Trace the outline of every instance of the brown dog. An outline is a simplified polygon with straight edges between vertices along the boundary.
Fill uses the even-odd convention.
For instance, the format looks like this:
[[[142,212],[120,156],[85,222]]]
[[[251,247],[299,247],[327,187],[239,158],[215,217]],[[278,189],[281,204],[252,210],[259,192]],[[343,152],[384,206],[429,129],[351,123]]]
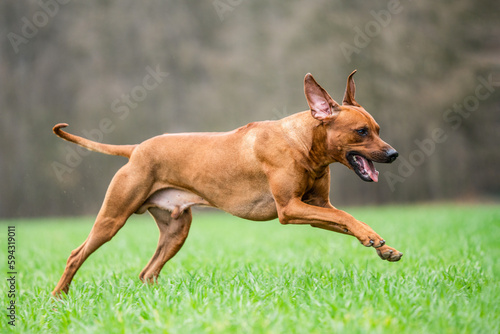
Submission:
[[[98,143],[61,131],[68,124],[57,124],[53,130],[59,137],[98,152],[128,157],[130,161],[116,173],[110,184],[94,225],[86,241],[70,254],[65,271],[52,294],[67,293],[73,277],[86,258],[115,235],[133,213],[144,213],[147,209],[157,222],[160,234],[157,250],[139,276],[143,282],[154,282],[166,262],[178,252],[187,237],[192,219],[190,207],[196,205],[211,206],[249,220],[264,221],[278,217],[281,224],[304,224],[354,236],[364,245],[374,247],[381,259],[397,262],[403,254],[385,244],[384,240],[366,224],[357,220],[347,213],[333,207],[329,200],[330,173],[329,164],[339,162],[351,169],[364,181],[378,181],[378,174],[372,162],[392,163],[399,153],[379,138],[379,125],[355,100],[354,72],[349,75],[342,106],[335,102],[310,74],[305,75],[304,88],[310,110],[295,114],[280,120],[251,123],[233,131],[222,133],[167,134],[154,137],[138,145],[110,145]]]

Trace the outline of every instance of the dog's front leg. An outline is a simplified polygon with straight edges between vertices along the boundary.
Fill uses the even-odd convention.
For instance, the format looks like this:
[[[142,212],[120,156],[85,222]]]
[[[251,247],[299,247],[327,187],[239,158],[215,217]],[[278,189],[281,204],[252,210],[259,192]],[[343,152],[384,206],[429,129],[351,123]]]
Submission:
[[[385,244],[384,240],[366,224],[357,220],[346,212],[336,209],[330,205],[328,208],[309,205],[297,198],[289,201],[287,205],[278,210],[280,222],[283,224],[308,224],[314,227],[345,234],[351,235],[357,238],[364,246],[376,248],[377,253],[381,259],[393,262],[400,260],[404,254]]]
[[[319,207],[303,203],[298,197],[290,200],[283,206],[278,205],[278,213],[279,219],[282,224],[309,224],[314,227],[318,227],[328,230],[355,236],[363,245],[368,247],[372,246],[376,248],[383,246],[386,242],[376,232],[367,225],[357,220],[349,214],[341,210],[336,209],[332,207]]]
[[[353,235],[364,245],[368,247],[372,246],[377,248],[384,245],[385,241],[367,225],[357,220],[349,214],[341,210],[334,208],[329,202],[328,196],[329,188],[329,171],[325,172],[323,176],[311,182],[311,177],[303,173],[299,168],[295,169],[270,169],[268,175],[269,184],[274,197],[280,223],[285,224],[308,224],[328,230]],[[308,184],[312,185],[307,195],[305,195]],[[301,200],[305,197],[308,203],[317,204],[315,205],[307,204]]]
[[[393,248],[385,245],[385,241],[370,227],[366,224],[357,220],[349,214],[332,206],[329,201],[329,171],[325,172],[323,176],[311,181],[310,177],[299,169],[278,169],[269,168],[268,177],[270,188],[274,198],[280,223],[285,224],[305,224],[335,232],[351,235],[357,238],[363,245],[376,248],[378,254],[382,259],[390,261],[398,261],[403,254]]]

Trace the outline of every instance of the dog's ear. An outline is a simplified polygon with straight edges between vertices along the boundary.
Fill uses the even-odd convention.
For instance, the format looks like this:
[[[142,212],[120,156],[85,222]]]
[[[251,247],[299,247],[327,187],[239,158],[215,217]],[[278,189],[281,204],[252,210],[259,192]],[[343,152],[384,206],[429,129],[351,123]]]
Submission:
[[[304,79],[304,90],[307,101],[311,111],[312,116],[317,119],[323,121],[328,121],[332,120],[337,116],[341,109],[338,103],[334,101],[328,93],[318,84],[309,72]]]
[[[356,102],[355,97],[355,93],[356,89],[354,81],[353,76],[357,71],[358,70],[354,70],[349,76],[347,80],[347,83],[345,92],[343,100],[343,105],[350,105],[360,107],[360,105]]]

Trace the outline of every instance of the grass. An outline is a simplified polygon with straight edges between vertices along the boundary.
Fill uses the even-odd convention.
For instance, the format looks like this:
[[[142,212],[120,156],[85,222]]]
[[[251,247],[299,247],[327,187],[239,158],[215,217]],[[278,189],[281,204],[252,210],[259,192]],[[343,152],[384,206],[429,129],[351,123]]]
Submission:
[[[138,275],[155,249],[158,234],[154,221],[145,215],[133,217],[112,241],[102,247],[88,259],[77,274],[66,299],[59,301],[49,297],[62,272],[69,253],[85,239],[92,225],[92,218],[44,219],[0,222],[0,238],[7,239],[7,225],[16,225],[17,317],[15,330],[7,324],[6,315],[1,318],[0,332],[41,333],[395,333],[499,333],[500,329],[500,208],[492,206],[469,206],[437,205],[433,206],[357,208],[347,210],[359,219],[366,222],[387,240],[388,244],[404,252],[403,260],[395,264],[380,260],[373,249],[362,247],[354,238],[304,226],[282,226],[277,222],[247,222],[222,213],[196,212],[189,237],[180,253],[165,266],[158,285],[148,286],[139,282]],[[9,298],[2,288],[2,310],[6,308]],[[0,268],[6,274],[6,250],[3,246],[4,256]]]

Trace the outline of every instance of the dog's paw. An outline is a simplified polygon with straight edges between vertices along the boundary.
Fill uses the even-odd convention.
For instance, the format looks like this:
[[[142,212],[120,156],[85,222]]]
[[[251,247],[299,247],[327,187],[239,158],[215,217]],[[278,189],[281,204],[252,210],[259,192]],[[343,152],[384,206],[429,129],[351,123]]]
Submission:
[[[381,259],[386,260],[390,262],[395,262],[400,260],[403,255],[404,254],[400,252],[393,248],[386,245],[383,246],[376,249],[377,253]]]
[[[384,240],[379,236],[376,234],[372,234],[374,235],[368,235],[364,237],[360,238],[358,238],[362,245],[366,246],[367,247],[372,247],[377,248],[381,247],[385,245],[385,240]]]

